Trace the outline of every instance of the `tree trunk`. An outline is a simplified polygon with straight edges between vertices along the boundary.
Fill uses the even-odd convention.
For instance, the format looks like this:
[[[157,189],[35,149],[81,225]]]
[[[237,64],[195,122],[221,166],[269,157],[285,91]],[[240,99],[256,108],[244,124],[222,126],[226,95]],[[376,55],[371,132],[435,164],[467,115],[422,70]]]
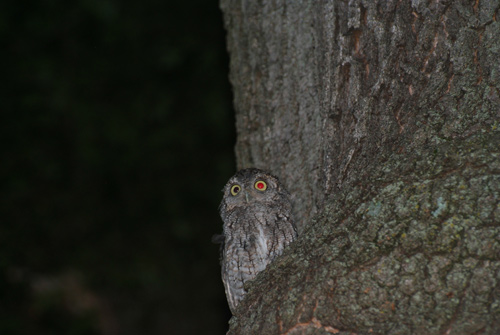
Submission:
[[[276,1],[221,0],[227,29],[238,136],[236,150],[239,167],[259,167],[277,174],[292,194],[300,237],[284,254],[249,284],[249,292],[231,320],[229,334],[346,334],[350,333],[409,334],[500,334],[500,42],[499,1],[402,1]]]

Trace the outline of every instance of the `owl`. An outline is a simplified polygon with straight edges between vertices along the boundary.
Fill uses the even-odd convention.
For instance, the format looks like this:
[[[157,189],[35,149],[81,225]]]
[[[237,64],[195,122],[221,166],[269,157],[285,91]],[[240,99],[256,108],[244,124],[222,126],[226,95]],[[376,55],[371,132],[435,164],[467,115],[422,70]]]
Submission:
[[[284,248],[297,237],[296,229],[293,219],[289,194],[276,177],[264,171],[254,168],[242,169],[229,179],[223,190],[224,195],[219,208],[221,217],[223,221],[223,234],[215,237],[214,241],[221,243],[221,257],[222,277],[228,302],[233,314],[246,293],[244,286],[245,282],[254,279],[258,273],[264,270],[268,264],[281,254]]]

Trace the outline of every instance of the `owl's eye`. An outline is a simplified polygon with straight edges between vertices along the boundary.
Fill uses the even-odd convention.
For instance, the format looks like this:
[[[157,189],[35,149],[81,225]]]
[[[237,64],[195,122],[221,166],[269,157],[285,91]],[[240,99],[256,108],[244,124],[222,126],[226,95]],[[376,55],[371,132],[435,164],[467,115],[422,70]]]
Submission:
[[[254,185],[255,188],[260,191],[265,191],[267,189],[267,185],[264,181],[258,180],[260,181],[257,181]]]
[[[233,185],[230,190],[231,194],[234,196],[238,194],[241,189],[242,188],[238,185]]]

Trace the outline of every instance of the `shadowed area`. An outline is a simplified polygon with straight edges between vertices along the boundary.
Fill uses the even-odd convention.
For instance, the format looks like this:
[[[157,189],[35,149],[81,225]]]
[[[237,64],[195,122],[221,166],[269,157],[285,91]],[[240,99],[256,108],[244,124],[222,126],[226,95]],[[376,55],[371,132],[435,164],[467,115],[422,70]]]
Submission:
[[[211,244],[210,237],[222,229],[217,209],[222,196],[220,190],[234,170],[233,146],[235,138],[222,18],[216,1],[167,2],[163,1],[29,1],[0,3],[0,36],[3,41],[0,133],[2,144],[0,220],[0,334],[220,334],[226,330],[229,314],[221,280],[217,245]]]

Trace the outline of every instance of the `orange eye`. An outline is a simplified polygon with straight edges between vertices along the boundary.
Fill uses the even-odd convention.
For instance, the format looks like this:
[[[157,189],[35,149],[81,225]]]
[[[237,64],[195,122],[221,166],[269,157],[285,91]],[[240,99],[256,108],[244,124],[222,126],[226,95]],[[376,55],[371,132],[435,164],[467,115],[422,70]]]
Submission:
[[[241,188],[240,186],[236,184],[231,187],[230,191],[233,196],[235,196],[240,192]]]
[[[265,191],[267,188],[267,184],[263,181],[257,181],[254,185],[255,189],[256,189],[260,191]]]

